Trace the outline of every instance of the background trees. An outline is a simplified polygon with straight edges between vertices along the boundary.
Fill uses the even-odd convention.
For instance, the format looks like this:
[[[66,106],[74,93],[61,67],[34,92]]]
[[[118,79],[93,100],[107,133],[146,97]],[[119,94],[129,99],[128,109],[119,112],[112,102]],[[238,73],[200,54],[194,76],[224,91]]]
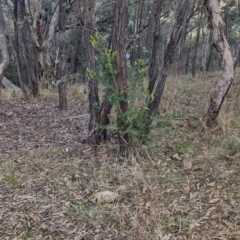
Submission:
[[[0,83],[1,83],[5,72],[8,66],[9,62],[9,57],[7,49],[5,34],[6,34],[5,23],[4,17],[3,14],[2,5],[0,1],[0,46],[2,58],[2,63],[0,65]]]
[[[200,239],[240,239],[239,225],[240,207],[239,195],[240,170],[239,159],[240,153],[239,76],[239,1],[195,0],[91,0],[27,0],[23,1],[1,0],[7,32],[6,36],[10,62],[5,76],[21,88],[27,101],[17,94],[4,90],[1,95],[0,124],[0,170],[1,188],[0,201],[1,215],[0,234],[3,239]],[[233,76],[233,61],[236,67],[235,80],[221,109],[217,127],[207,128],[202,119],[209,104],[209,95],[218,80],[220,84],[220,91],[214,91],[206,122],[213,123]],[[6,49],[2,48],[3,62],[8,63]],[[0,22],[0,39],[4,39],[3,22]],[[66,103],[65,89],[68,96]]]
[[[139,98],[144,99],[139,111],[135,117],[140,120],[140,113],[147,118],[139,125],[138,129],[149,124],[148,118],[153,117],[157,112],[166,79],[169,74],[186,74],[191,70],[193,78],[200,72],[220,70],[221,66],[218,51],[222,52],[218,46],[215,37],[215,31],[208,19],[204,3],[209,5],[211,1],[193,0],[180,2],[176,1],[158,0],[146,1],[142,0],[116,1],[105,0],[85,1],[76,0],[52,1],[43,0],[19,1],[3,1],[3,7],[6,15],[9,41],[9,51],[17,54],[10,59],[10,66],[6,74],[8,78],[23,89],[26,98],[32,94],[35,98],[41,91],[38,87],[58,86],[59,92],[59,109],[67,109],[66,90],[66,85],[73,83],[88,83],[89,91],[90,120],[89,129],[90,142],[99,144],[103,136],[102,126],[109,123],[108,116],[113,106],[117,107],[119,139],[128,142],[128,134],[133,125],[128,121],[133,121],[134,117],[129,115],[132,109],[130,96],[135,94],[129,92],[135,81],[141,74],[141,79],[136,86],[135,90],[145,94]],[[239,46],[240,37],[239,24],[240,19],[239,8],[239,0],[222,0],[219,6],[219,11],[225,23],[221,30],[229,44],[235,67],[239,66],[240,53]],[[147,92],[140,88],[144,86],[144,78],[149,79]],[[99,88],[105,85],[105,94],[99,93]],[[107,87],[100,78],[108,79]],[[93,35],[98,36],[94,46],[93,42]],[[216,46],[216,52],[212,46]],[[139,58],[142,62],[139,66]]]

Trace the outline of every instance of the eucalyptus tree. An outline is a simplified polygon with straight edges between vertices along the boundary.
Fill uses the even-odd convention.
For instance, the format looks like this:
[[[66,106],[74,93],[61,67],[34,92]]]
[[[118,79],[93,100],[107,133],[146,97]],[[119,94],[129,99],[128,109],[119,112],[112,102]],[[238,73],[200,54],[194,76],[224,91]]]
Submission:
[[[51,43],[53,38],[58,24],[59,14],[59,2],[55,2],[47,3],[47,6],[44,7],[42,0],[33,0],[30,2],[33,10],[33,20],[32,29],[34,42],[37,50],[38,60],[38,68],[40,80],[43,84],[45,80],[49,81],[53,76],[52,67],[52,63],[50,55],[50,49]]]
[[[84,3],[84,39],[86,51],[87,64],[88,72],[88,76],[89,96],[89,100],[90,120],[88,129],[89,131],[89,137],[88,141],[94,144],[98,143],[97,142],[97,138],[96,134],[97,124],[99,112],[99,102],[98,89],[98,85],[95,74],[95,60],[94,49],[91,43],[91,36],[93,35],[94,31],[94,9],[95,1],[93,0],[85,0]]]
[[[18,74],[20,79],[25,82],[22,82],[28,86],[29,86],[30,91],[35,98],[39,95],[39,84],[37,71],[36,66],[36,52],[33,46],[33,41],[29,18],[28,17],[28,13],[27,6],[25,0],[14,0],[14,20],[15,42],[15,48],[17,53],[17,57],[16,61],[19,68]]]
[[[173,27],[167,47],[164,54],[163,66],[157,80],[157,84],[156,89],[152,98],[149,104],[149,108],[148,115],[149,117],[153,117],[155,115],[159,105],[162,95],[167,78],[170,73],[171,68],[173,59],[181,32],[185,16],[189,3],[190,0],[185,0],[180,4],[177,16]]]
[[[210,102],[207,113],[204,117],[204,122],[205,120],[206,125],[211,126],[215,123],[225,97],[233,81],[234,73],[234,66],[229,44],[228,43],[226,37],[224,33],[224,27],[222,19],[220,15],[220,6],[218,0],[205,0],[205,3],[208,14],[208,19],[210,28],[212,32],[214,46],[217,51],[220,55],[222,63],[222,67],[223,71],[214,89],[211,94]]]
[[[115,60],[116,72],[115,79],[118,89],[119,94],[122,96],[119,102],[119,112],[123,114],[128,111],[128,107],[127,92],[126,92],[128,85],[127,71],[125,45],[125,34],[127,10],[126,5],[126,0],[119,0],[114,2],[114,13],[113,34],[112,49],[115,54]],[[128,141],[128,136],[126,133],[126,122],[122,121],[124,120],[118,116],[118,124],[119,140],[120,146],[122,146],[124,151],[124,146]]]
[[[159,74],[160,56],[159,52],[160,50],[160,39],[161,41],[160,34],[160,18],[162,9],[163,1],[161,0],[157,0],[153,2],[152,12],[153,10],[153,20],[152,22],[154,31],[153,33],[152,40],[153,38],[152,50],[152,54],[151,61],[149,69],[149,84],[148,86],[149,94],[152,94],[154,87],[156,81]]]

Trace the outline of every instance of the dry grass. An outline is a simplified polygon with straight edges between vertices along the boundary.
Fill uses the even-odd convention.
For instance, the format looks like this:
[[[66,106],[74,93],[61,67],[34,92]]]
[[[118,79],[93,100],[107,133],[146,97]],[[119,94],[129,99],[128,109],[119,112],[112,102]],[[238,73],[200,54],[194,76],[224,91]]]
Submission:
[[[220,126],[213,130],[206,129],[201,120],[209,101],[209,91],[217,78],[218,73],[192,79],[190,76],[168,79],[158,116],[154,121],[152,139],[148,146],[141,146],[130,151],[129,158],[122,163],[116,153],[116,145],[110,144],[94,149],[78,141],[78,135],[83,133],[88,120],[85,116],[87,107],[77,105],[84,91],[75,87],[68,88],[72,99],[67,113],[60,112],[56,109],[50,114],[50,110],[56,105],[57,99],[53,97],[43,97],[35,102],[28,103],[22,108],[23,103],[16,105],[17,101],[8,101],[1,103],[8,109],[12,106],[12,114],[7,112],[1,121],[1,132],[5,142],[1,144],[0,179],[1,179],[0,226],[0,234],[3,239],[72,239],[91,240],[110,239],[143,240],[220,239],[240,239],[240,194],[239,190],[240,176],[240,149],[239,80],[239,71],[235,83],[229,92],[218,120]],[[100,203],[93,200],[95,194],[106,190],[118,193],[120,197],[113,202]],[[27,126],[25,120],[17,115],[17,111],[24,113],[27,109],[30,115],[26,116],[29,121]],[[17,126],[19,130],[14,132],[12,126]],[[34,124],[32,132],[26,130]],[[71,120],[71,116],[80,116]]]
[[[81,100],[82,101],[88,100],[87,99],[87,93],[88,89],[86,84],[69,84],[67,87],[67,93],[68,97]],[[41,92],[41,96],[44,97],[50,97],[54,96],[56,97],[58,96],[58,92],[56,87],[51,86],[50,85],[48,89],[42,89]]]
[[[0,89],[1,91],[0,95],[0,99],[10,100],[22,98],[22,92],[13,92],[9,91],[4,88],[2,89]]]

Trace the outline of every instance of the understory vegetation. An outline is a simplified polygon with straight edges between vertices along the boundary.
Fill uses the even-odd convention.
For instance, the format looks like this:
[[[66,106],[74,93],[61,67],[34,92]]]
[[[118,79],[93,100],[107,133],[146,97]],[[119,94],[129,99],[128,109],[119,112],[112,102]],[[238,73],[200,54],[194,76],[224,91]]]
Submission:
[[[175,240],[188,239],[240,239],[240,194],[239,189],[240,173],[240,116],[239,111],[240,73],[238,68],[234,82],[227,95],[218,119],[218,125],[211,129],[206,128],[201,119],[209,103],[209,91],[214,86],[219,74],[214,72],[194,78],[187,76],[171,76],[166,84],[159,110],[153,121],[150,139],[144,144],[137,144],[130,149],[127,159],[122,160],[118,153],[118,146],[114,130],[114,122],[109,128],[109,139],[103,144],[94,147],[84,143],[87,133],[86,129],[89,119],[86,85],[68,85],[69,106],[67,111],[61,111],[57,108],[58,102],[57,91],[53,89],[42,90],[40,98],[29,101],[22,100],[20,95],[13,95],[4,90],[1,95],[0,156],[1,201],[0,228],[1,239],[72,239],[77,240],[124,239],[128,240],[143,239]],[[113,199],[99,199],[99,193],[106,192],[113,195]],[[111,118],[111,123],[117,117],[113,114]]]

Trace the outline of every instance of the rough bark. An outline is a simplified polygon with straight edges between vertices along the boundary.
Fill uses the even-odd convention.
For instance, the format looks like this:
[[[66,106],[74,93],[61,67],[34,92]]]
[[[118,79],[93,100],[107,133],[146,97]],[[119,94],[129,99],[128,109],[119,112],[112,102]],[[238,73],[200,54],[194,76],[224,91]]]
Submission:
[[[210,29],[208,25],[207,25],[205,33],[204,40],[202,48],[201,60],[200,71],[203,74],[205,74],[206,68],[206,64],[207,54],[209,42],[210,33]]]
[[[188,7],[189,1],[190,0],[184,0],[180,6],[180,7],[174,26],[172,30],[171,36],[168,43],[164,56],[164,61],[163,65],[158,82],[155,93],[154,94],[153,100],[150,102],[149,107],[148,115],[150,118],[154,116],[159,106],[160,101],[167,77],[171,68],[173,58],[177,45],[179,37],[181,33],[182,28],[184,21],[185,15]]]
[[[99,113],[98,124],[99,126],[97,130],[96,139],[96,143],[99,144],[107,140],[107,128],[106,128],[109,124],[110,123],[109,116],[110,113],[112,108],[112,104],[110,102],[107,98],[105,98],[102,103],[101,106]]]
[[[80,63],[79,59],[81,55],[82,50],[82,28],[78,27],[74,27],[75,31],[74,29],[75,34],[73,38],[74,42],[72,48],[71,60],[70,61],[71,65],[70,70],[70,74],[76,74],[78,69],[79,65],[82,65],[82,63]]]
[[[119,103],[118,129],[119,134],[119,138],[120,150],[124,151],[124,146],[128,141],[128,136],[126,133],[126,125],[124,121],[122,115],[128,110],[127,91],[126,93],[127,87],[127,70],[126,66],[125,39],[125,35],[126,13],[126,0],[114,0],[114,12],[113,35],[113,44],[112,49],[114,53],[115,51],[116,56],[115,61],[116,59],[116,68],[117,72],[115,77],[118,88],[119,95],[121,93],[122,99]]]
[[[2,5],[0,1],[0,49],[2,57],[2,62],[0,64],[0,86],[2,81],[4,74],[9,64],[9,57],[7,49],[5,33],[6,29],[5,28],[5,22],[3,14]]]
[[[205,0],[205,3],[208,14],[208,19],[210,28],[213,34],[213,43],[215,48],[220,55],[222,62],[222,73],[214,89],[211,94],[210,102],[207,113],[203,118],[207,126],[211,126],[216,123],[216,119],[218,115],[225,97],[233,81],[234,69],[233,62],[229,46],[224,33],[224,27],[223,22],[221,18],[219,8],[219,4],[218,0]]]
[[[89,95],[89,99],[90,119],[88,128],[89,132],[89,135],[88,142],[93,144],[97,144],[97,138],[96,134],[98,117],[99,117],[99,102],[98,89],[98,85],[97,81],[94,76],[95,70],[95,66],[94,49],[91,43],[91,35],[93,34],[94,28],[94,19],[93,21],[94,13],[94,0],[86,0],[84,1],[85,7],[85,22],[84,20],[85,27],[85,31],[84,40],[86,49],[87,67],[90,72],[89,76],[88,77]]]

